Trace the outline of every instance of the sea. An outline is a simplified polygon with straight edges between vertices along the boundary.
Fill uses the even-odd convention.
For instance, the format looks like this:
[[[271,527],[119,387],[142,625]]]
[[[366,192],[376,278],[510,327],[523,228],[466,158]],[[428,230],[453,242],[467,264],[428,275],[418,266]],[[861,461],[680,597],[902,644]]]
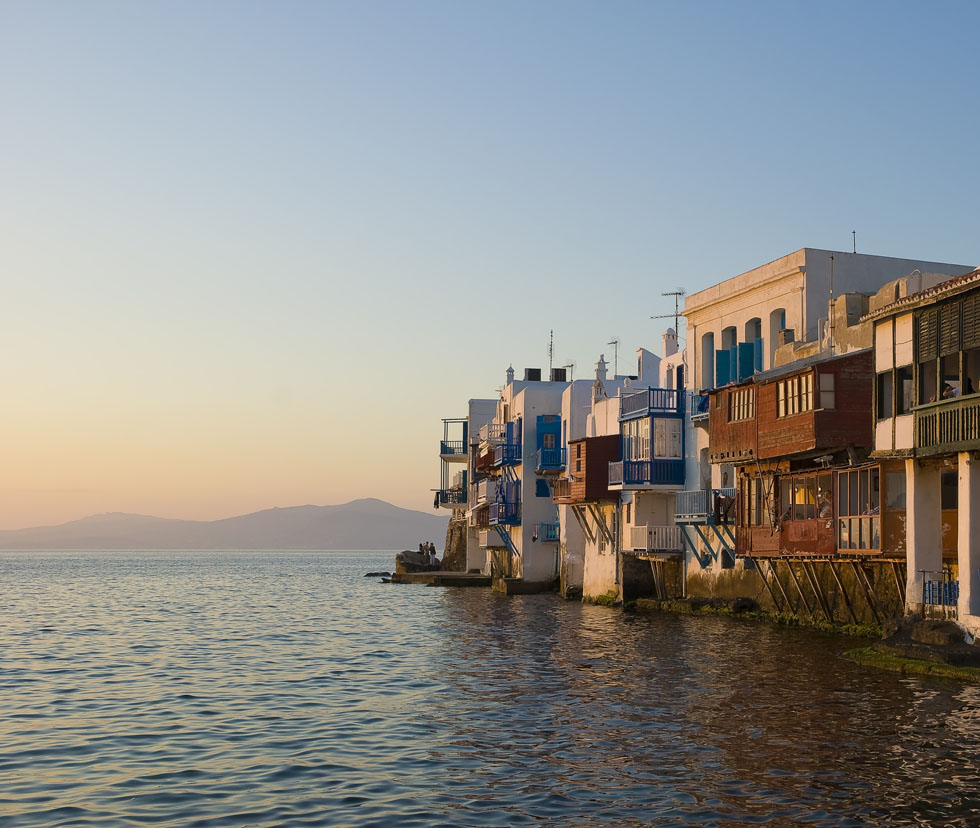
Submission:
[[[880,672],[852,664],[842,653],[863,642],[809,630],[727,619],[636,615],[544,595],[507,597],[485,590],[391,585],[364,574],[393,567],[392,552],[13,552],[0,555],[0,826],[18,826],[250,826],[874,826],[980,826],[980,686]]]

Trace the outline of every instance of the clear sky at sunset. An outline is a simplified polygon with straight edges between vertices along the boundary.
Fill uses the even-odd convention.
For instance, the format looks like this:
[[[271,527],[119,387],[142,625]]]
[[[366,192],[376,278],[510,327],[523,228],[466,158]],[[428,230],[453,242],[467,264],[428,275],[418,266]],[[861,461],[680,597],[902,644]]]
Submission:
[[[554,328],[556,365],[574,361],[583,377],[614,335],[621,339],[621,367],[639,345],[658,349],[663,321],[648,318],[674,309],[661,291],[701,288],[804,246],[850,249],[855,228],[859,252],[980,264],[980,3],[345,2],[0,2],[0,339],[0,529],[52,523],[109,510],[209,520],[278,505],[339,503],[367,495],[426,510],[437,482],[440,418],[463,415],[469,397],[493,396],[508,367],[547,366],[548,331]]]

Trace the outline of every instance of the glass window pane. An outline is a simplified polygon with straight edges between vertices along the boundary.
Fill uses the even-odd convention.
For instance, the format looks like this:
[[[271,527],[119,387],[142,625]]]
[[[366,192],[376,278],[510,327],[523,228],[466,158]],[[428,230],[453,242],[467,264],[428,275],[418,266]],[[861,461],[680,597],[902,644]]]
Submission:
[[[838,488],[838,516],[848,515],[848,480],[849,476],[847,472],[837,474]]]
[[[880,549],[880,517],[872,517],[871,540],[871,549]]]
[[[813,475],[806,478],[806,519],[814,519],[816,516],[815,506],[816,502],[816,479]]]
[[[780,480],[780,506],[782,515],[781,520],[785,521],[790,519],[791,511],[791,478],[785,477]]]
[[[849,490],[850,495],[846,514],[851,515],[859,515],[860,511],[859,502],[860,504],[859,494],[858,481],[856,472],[850,473]]]
[[[859,473],[860,486],[859,503],[859,511],[853,514],[868,515],[869,489],[869,477],[868,470],[861,470]]]

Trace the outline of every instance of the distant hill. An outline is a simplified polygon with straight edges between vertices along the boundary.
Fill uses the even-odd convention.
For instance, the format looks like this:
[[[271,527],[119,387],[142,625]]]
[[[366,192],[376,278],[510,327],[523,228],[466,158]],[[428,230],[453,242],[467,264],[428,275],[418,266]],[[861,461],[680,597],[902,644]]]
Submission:
[[[0,549],[68,549],[141,550],[152,549],[303,550],[398,550],[417,547],[420,541],[431,541],[441,548],[444,543],[449,515],[403,509],[378,499],[359,499],[343,505],[275,508],[216,521],[192,521],[119,513],[95,515],[59,525],[0,531]]]

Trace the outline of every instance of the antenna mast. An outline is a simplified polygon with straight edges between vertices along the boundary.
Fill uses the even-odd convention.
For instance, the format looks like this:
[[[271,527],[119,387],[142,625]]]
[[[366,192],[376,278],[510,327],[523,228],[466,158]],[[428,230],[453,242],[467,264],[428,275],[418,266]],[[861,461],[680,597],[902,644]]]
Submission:
[[[665,292],[660,295],[665,296],[673,296],[675,303],[675,310],[673,314],[668,314],[651,316],[650,319],[669,318],[674,317],[674,333],[679,337],[679,301],[680,297],[685,295],[686,291],[682,289],[678,289],[670,292]]]
[[[835,256],[832,252],[830,256],[830,295],[829,318],[830,353],[833,355],[835,350],[835,323],[834,300],[834,278]]]
[[[614,380],[618,373],[618,347],[620,342],[619,338],[615,338],[606,343],[614,346]]]
[[[549,331],[549,345],[548,349],[549,363],[549,370],[548,379],[550,380],[552,376],[553,368],[553,329]]]

